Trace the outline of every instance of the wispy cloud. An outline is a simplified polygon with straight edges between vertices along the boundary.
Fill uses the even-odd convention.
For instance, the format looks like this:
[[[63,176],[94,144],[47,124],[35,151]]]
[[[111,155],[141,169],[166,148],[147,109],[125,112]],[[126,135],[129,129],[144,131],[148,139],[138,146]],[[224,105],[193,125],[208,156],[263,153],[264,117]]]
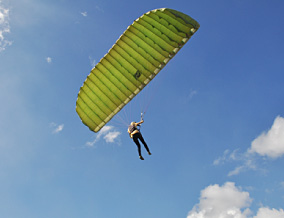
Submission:
[[[86,143],[87,146],[89,147],[93,147],[101,138],[102,136],[105,141],[105,142],[110,143],[119,143],[119,142],[118,138],[120,134],[121,136],[121,132],[115,130],[113,126],[104,126],[99,132],[96,136],[94,140]]]
[[[189,94],[187,98],[190,100],[194,97],[193,96],[197,95],[198,92],[195,90],[193,90],[191,89]]]
[[[193,89],[191,89],[187,94],[181,97],[182,102],[186,104],[187,103],[192,100],[194,96],[198,94],[198,91]]]
[[[51,63],[52,62],[52,58],[51,57],[47,57],[46,59],[47,63]]]
[[[203,190],[201,191],[200,202],[192,208],[192,209],[188,214],[187,218],[214,218],[218,217],[229,218],[247,218],[252,217],[252,212],[249,207],[251,206],[252,200],[250,196],[249,192],[243,191],[241,187],[236,187],[235,183],[231,182],[227,182],[222,186],[217,184],[208,186]],[[253,218],[279,218],[284,216],[284,212],[282,208],[278,210],[273,208],[271,209],[267,207],[261,207]]]
[[[96,5],[96,10],[100,11],[100,12],[104,13],[104,11],[101,7],[97,6]]]
[[[242,172],[248,170],[246,169],[250,169],[250,166],[248,166],[244,164],[245,165],[238,166],[233,170],[228,173],[228,176],[232,176],[240,174]]]
[[[222,156],[217,158],[218,159],[214,160],[213,164],[216,166],[222,164],[223,164],[228,161],[231,160],[235,160],[236,158],[236,156],[237,150],[236,150],[232,152],[231,153],[229,149],[228,149],[226,150],[225,150]]]
[[[92,67],[93,68],[94,68],[96,64],[96,60],[90,56],[89,55],[89,60]]]
[[[260,157],[268,157],[269,159],[273,159],[278,158],[284,155],[284,118],[278,116],[274,121],[273,125],[272,125],[271,129],[263,133],[251,142],[251,147],[246,151],[242,153],[237,149],[233,151],[227,150],[224,151],[223,155],[214,160],[213,164],[215,166],[230,162],[241,163],[228,173],[228,176],[232,176],[240,174],[242,172],[249,170],[263,170],[258,167],[260,162],[259,163]]]
[[[64,124],[57,124],[53,122],[51,123],[50,124],[51,129],[52,127],[52,132],[53,134],[57,134],[61,132],[63,130],[64,126]]]
[[[8,9],[3,6],[1,0],[0,2],[0,52],[5,50],[7,46],[11,45],[12,43],[12,42],[6,39],[5,36],[8,33],[10,33],[9,16],[9,9]]]
[[[227,176],[231,176],[240,174],[242,172],[249,170],[256,170],[257,168],[256,160],[257,162],[257,160],[255,156],[247,152],[242,153],[237,149],[233,151],[231,151],[227,149],[228,150],[225,150],[222,156],[218,158],[213,161],[213,165],[217,166],[218,165],[222,165],[226,163],[231,163],[235,162],[236,163],[240,163],[235,169],[230,171]]]
[[[85,17],[87,17],[88,13],[87,15],[87,12],[81,12],[81,15]]]

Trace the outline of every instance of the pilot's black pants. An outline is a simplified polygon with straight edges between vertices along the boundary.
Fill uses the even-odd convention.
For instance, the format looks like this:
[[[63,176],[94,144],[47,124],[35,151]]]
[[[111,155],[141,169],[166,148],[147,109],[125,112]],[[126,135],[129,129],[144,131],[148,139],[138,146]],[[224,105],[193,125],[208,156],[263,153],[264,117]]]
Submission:
[[[143,138],[141,133],[140,132],[133,135],[133,140],[137,146],[138,150],[139,156],[143,156],[141,154],[141,147],[139,141],[140,140],[143,144],[148,153],[150,152],[150,151],[146,143]]]

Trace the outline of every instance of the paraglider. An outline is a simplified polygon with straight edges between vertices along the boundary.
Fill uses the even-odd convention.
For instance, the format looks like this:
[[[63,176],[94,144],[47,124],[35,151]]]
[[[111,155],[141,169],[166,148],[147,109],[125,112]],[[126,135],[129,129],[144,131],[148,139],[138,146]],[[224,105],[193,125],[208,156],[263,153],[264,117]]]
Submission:
[[[106,124],[147,85],[176,54],[199,28],[199,23],[187,15],[175,10],[165,8],[149,11],[134,21],[120,37],[109,51],[92,70],[85,81],[79,92],[76,104],[76,110],[83,123],[96,133]]]
[[[142,142],[149,155],[151,155],[151,153],[141,133],[137,127],[141,125],[144,121],[142,118],[141,121],[136,123],[137,122],[131,122],[131,123],[128,128],[128,132],[130,136],[130,138],[132,138],[136,145],[137,145],[139,157],[141,160],[145,160],[144,159],[141,152],[141,146],[139,142],[139,139]]]

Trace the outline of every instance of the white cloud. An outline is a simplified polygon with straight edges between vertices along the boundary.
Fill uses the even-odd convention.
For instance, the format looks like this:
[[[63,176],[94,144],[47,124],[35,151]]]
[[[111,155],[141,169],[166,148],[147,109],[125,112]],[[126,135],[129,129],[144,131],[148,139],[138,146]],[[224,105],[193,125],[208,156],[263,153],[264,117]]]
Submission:
[[[87,146],[92,147],[99,141],[102,136],[103,136],[103,139],[108,143],[113,143],[117,142],[118,137],[121,133],[117,131],[113,130],[115,128],[112,126],[104,126],[98,133],[93,141],[89,142],[86,143]]]
[[[258,211],[257,215],[253,217],[256,218],[282,218],[284,217],[284,213],[283,209],[277,210],[273,208],[274,209],[264,208],[260,208]]]
[[[264,132],[253,141],[249,150],[249,152],[254,153],[256,153],[262,156],[266,156],[272,158],[276,158],[281,157],[284,153],[284,118],[283,118],[279,116],[274,120],[274,122],[271,128],[268,132]]]
[[[242,153],[237,150],[230,152],[229,150],[225,150],[222,156],[218,158],[213,161],[213,165],[217,166],[223,164],[227,162],[240,162],[240,164],[233,170],[228,173],[228,176],[238,175],[242,172],[249,170],[261,170],[265,173],[265,170],[258,167],[260,163],[260,156],[266,156],[270,158],[278,158],[284,155],[284,118],[278,116],[274,121],[273,125],[272,125],[271,129],[266,132],[262,133],[262,134],[252,141],[251,146],[247,151]]]
[[[59,125],[53,122],[50,124],[50,126],[53,130],[52,133],[55,134],[56,134],[62,131],[64,127],[64,124],[61,124]]]
[[[115,132],[110,132],[104,136],[104,140],[105,139],[107,143],[113,143],[114,141],[121,133],[117,131],[113,131]]]
[[[248,192],[244,191],[239,187],[236,187],[233,182],[226,182],[222,187],[217,184],[208,186],[203,190],[201,192],[200,202],[196,205],[193,208],[188,214],[187,218],[247,218],[252,217],[252,212],[249,208],[252,202],[252,200]],[[264,207],[258,209],[257,215],[252,218],[283,218],[284,213],[283,209],[278,210],[274,209],[271,209]]]
[[[52,62],[52,58],[51,57],[47,57],[46,59],[47,63],[51,63]]]
[[[64,124],[60,124],[62,125],[58,125],[57,127],[54,131],[54,133],[58,133],[62,131],[64,127]]]
[[[248,192],[245,192],[235,186],[235,184],[231,182],[227,182],[222,186],[216,185],[218,184],[208,186],[208,187],[201,191],[201,195],[199,204],[193,207],[193,208],[188,214],[187,218],[244,218],[251,212],[248,208],[252,200],[250,197]]]
[[[9,9],[3,7],[1,0],[0,2],[0,52],[5,50],[7,46],[11,45],[12,43],[11,41],[7,40],[6,41],[5,35],[8,33],[10,33],[9,16]]]

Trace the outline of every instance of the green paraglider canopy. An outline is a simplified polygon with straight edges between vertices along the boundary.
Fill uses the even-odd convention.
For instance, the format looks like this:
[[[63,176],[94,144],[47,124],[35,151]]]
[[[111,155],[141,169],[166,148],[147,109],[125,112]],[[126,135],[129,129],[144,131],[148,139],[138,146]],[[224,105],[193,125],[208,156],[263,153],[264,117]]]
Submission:
[[[190,38],[199,28],[199,23],[187,15],[178,11],[166,8],[151,10],[133,22],[120,37],[109,51],[92,70],[85,81],[79,92],[76,104],[76,110],[82,121],[86,125],[93,131],[97,132],[107,123],[111,120],[113,116],[117,113],[147,85]]]

